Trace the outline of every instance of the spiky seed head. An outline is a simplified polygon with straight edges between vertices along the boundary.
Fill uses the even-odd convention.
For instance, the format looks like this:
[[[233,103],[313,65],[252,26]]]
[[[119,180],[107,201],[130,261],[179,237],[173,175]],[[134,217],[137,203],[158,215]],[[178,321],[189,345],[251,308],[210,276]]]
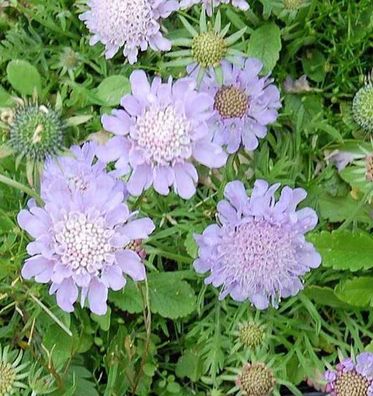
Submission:
[[[15,112],[14,117],[10,126],[10,133],[9,144],[15,153],[26,157],[32,160],[43,160],[48,156],[57,154],[59,150],[63,147],[64,133],[64,126],[62,121],[57,113],[46,106],[42,106],[26,104],[17,108]]]
[[[251,349],[253,349],[257,347],[262,344],[263,340],[264,340],[265,334],[262,327],[259,325],[255,323],[248,323],[241,327],[239,334],[239,338],[241,343]]]
[[[368,389],[370,385],[370,381],[367,378],[353,370],[354,371],[344,372],[336,379],[334,391],[337,396],[368,396]]]
[[[368,132],[373,132],[373,83],[368,83],[357,92],[353,100],[352,109],[353,116],[356,123],[363,129]]]
[[[246,114],[248,109],[249,103],[248,97],[244,91],[238,88],[231,85],[232,86],[223,86],[216,92],[214,100],[214,107],[219,113],[221,117],[225,119],[230,118],[242,118]]]
[[[195,60],[200,66],[204,68],[209,67],[213,67],[218,66],[224,57],[227,49],[224,39],[216,33],[211,31],[200,33],[193,38],[192,47],[192,55]]]
[[[305,0],[283,0],[283,2],[284,8],[290,11],[294,11],[299,9],[302,5],[304,5]]]
[[[272,372],[265,364],[261,363],[255,363],[251,364],[246,364],[237,380],[237,384],[240,388],[242,392],[245,396],[270,396],[275,387],[276,381],[274,376]]]

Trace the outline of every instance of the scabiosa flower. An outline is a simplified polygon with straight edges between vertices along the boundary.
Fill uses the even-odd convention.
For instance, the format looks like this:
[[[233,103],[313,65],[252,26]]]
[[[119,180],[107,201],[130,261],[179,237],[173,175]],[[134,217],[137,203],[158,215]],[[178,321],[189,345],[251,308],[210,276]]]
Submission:
[[[91,194],[99,190],[101,184],[103,189],[107,183],[112,183],[112,176],[107,174],[105,170],[106,164],[100,161],[97,161],[96,154],[97,147],[96,143],[89,142],[81,146],[72,146],[66,155],[47,160],[44,169],[42,176],[41,191],[41,197],[46,201],[53,198],[58,190],[63,194]],[[123,189],[125,199],[128,196],[125,185],[121,182],[120,184]]]
[[[91,46],[101,41],[105,46],[105,54],[107,59],[112,58],[122,46],[124,55],[128,60],[131,65],[136,62],[139,49],[146,51],[149,45],[154,51],[168,51],[171,47],[171,42],[162,36],[160,29],[160,19],[168,17],[171,13],[179,8],[179,3],[175,0],[88,0],[89,10],[80,15],[80,19],[84,21],[87,27],[93,35],[90,41]]]
[[[130,194],[137,196],[152,185],[157,192],[164,195],[169,194],[169,187],[173,186],[177,194],[186,199],[191,197],[195,192],[195,187],[198,177],[196,169],[193,164],[193,160],[211,168],[220,167],[225,164],[227,156],[219,145],[212,142],[212,134],[207,127],[206,120],[211,116],[212,100],[207,94],[197,92],[193,81],[187,78],[179,79],[173,83],[171,79],[166,83],[162,83],[161,79],[156,77],[150,85],[146,75],[143,71],[134,71],[130,78],[132,93],[122,98],[121,103],[123,109],[113,111],[111,115],[103,115],[102,120],[104,128],[116,135],[105,145],[98,147],[97,154],[102,161],[116,161],[117,173],[121,175],[131,172],[127,187]]]
[[[237,384],[240,389],[242,394],[246,396],[270,396],[272,393],[276,384],[276,380],[271,370],[263,363],[258,362],[253,364],[248,363],[244,366],[241,373],[237,379]]]
[[[20,394],[20,389],[27,389],[27,386],[21,381],[28,376],[28,372],[24,372],[25,368],[29,365],[26,363],[20,364],[22,360],[23,354],[21,350],[17,353],[14,351],[10,351],[9,345],[2,349],[0,344],[0,396],[7,396],[12,395],[17,393]]]
[[[41,188],[45,202],[45,207],[38,207],[34,200],[30,200],[26,210],[21,210],[18,216],[18,224],[36,240],[28,244],[27,251],[31,257],[27,259],[22,269],[22,276],[27,279],[33,278],[40,283],[51,283],[50,294],[56,294],[58,305],[67,312],[72,312],[79,293],[82,306],[87,299],[91,311],[100,315],[105,314],[108,289],[119,290],[126,286],[125,273],[137,281],[145,279],[145,268],[139,255],[131,248],[132,242],[146,238],[154,230],[154,223],[148,218],[136,219],[136,213],[131,213],[123,201],[126,193],[125,184],[113,176],[106,173],[103,166],[92,164],[92,151],[89,147],[82,149],[80,153],[76,147],[73,151],[78,157],[75,161],[77,168],[74,172],[72,163],[59,159],[62,168],[59,173],[55,165],[47,164]],[[55,176],[57,181],[51,187],[45,186]]]
[[[217,144],[226,146],[227,152],[231,154],[237,151],[242,143],[246,150],[254,150],[258,145],[258,139],[264,137],[267,132],[267,125],[273,123],[277,118],[278,114],[277,110],[281,107],[279,90],[268,77],[259,78],[259,73],[263,66],[259,60],[252,58],[241,61],[243,66],[232,65],[227,62],[223,62],[223,85],[219,87],[216,82],[215,78],[211,73],[207,73],[202,80],[200,90],[207,93],[214,98],[214,115],[208,122],[214,133],[214,140]]]
[[[221,30],[221,15],[219,11],[212,27],[210,22],[207,24],[205,11],[203,10],[200,17],[199,28],[196,30],[184,17],[180,16],[180,19],[192,38],[173,39],[173,46],[185,47],[183,49],[169,53],[167,56],[179,59],[166,63],[166,66],[188,66],[187,71],[191,73],[195,72],[197,76],[197,83],[199,84],[203,77],[206,70],[210,70],[215,73],[216,79],[220,85],[223,80],[223,72],[221,66],[224,59],[232,63],[237,62],[237,56],[246,56],[232,46],[244,35],[246,27],[234,33],[230,36],[226,38],[229,28],[229,24]]]
[[[335,370],[328,370],[325,374],[325,379],[327,382],[326,391],[332,396],[373,396],[373,354],[371,353],[365,352],[360,354],[356,358],[356,363],[353,359],[349,358],[344,359],[337,365]]]
[[[358,90],[354,97],[352,107],[352,111],[353,117],[356,122],[361,128],[367,132],[373,132],[373,85],[372,81],[373,71],[372,75],[368,77],[366,83],[363,87]]]
[[[280,184],[269,185],[263,180],[256,180],[250,199],[246,194],[244,186],[240,181],[234,181],[227,184],[224,194],[226,199],[217,205],[219,223],[208,226],[202,235],[195,236],[199,249],[199,256],[193,266],[199,274],[210,270],[210,276],[206,278],[205,283],[217,287],[222,286],[220,300],[229,294],[236,301],[250,300],[257,309],[266,309],[271,304],[276,307],[280,298],[292,296],[298,293],[303,287],[300,277],[311,269],[320,266],[321,258],[311,243],[305,241],[304,234],[315,227],[318,219],[314,210],[307,208],[296,210],[296,206],[307,196],[306,192],[300,188],[292,189],[286,186],[282,190],[279,200],[275,200],[274,194]]]
[[[213,9],[217,7],[221,4],[231,4],[236,7],[244,11],[249,9],[249,5],[247,1],[245,0],[181,0],[180,7],[183,9],[188,8],[196,4],[203,4],[206,8],[208,15],[211,16],[213,12]]]

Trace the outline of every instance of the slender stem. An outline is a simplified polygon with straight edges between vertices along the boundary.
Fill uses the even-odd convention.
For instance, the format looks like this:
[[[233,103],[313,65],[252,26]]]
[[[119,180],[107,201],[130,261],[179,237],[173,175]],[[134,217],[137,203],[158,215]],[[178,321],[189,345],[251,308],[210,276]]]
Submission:
[[[149,296],[149,290],[148,286],[147,279],[145,279],[145,296],[142,289],[141,292],[143,300],[143,304],[144,308],[143,309],[144,321],[146,332],[146,337],[144,349],[139,370],[136,376],[132,390],[132,395],[135,395],[138,386],[142,375],[143,370],[148,354],[150,342],[151,332],[151,314]]]
[[[17,189],[27,194],[35,199],[39,205],[43,205],[43,202],[41,198],[37,192],[31,188],[8,177],[1,174],[0,175],[0,183],[3,183],[9,186]]]

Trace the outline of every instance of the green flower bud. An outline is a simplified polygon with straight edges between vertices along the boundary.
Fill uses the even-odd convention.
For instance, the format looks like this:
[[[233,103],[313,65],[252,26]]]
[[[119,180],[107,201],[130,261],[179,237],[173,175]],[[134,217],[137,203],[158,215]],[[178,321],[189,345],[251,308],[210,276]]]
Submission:
[[[199,65],[205,68],[208,67],[214,67],[218,66],[225,56],[226,50],[225,40],[216,33],[211,31],[200,33],[193,38],[192,47],[192,55],[193,57]]]
[[[251,364],[247,363],[243,368],[242,372],[239,376],[237,380],[237,384],[245,396],[270,396],[274,389],[276,382],[275,378],[272,372],[265,364],[261,363],[255,363]]]
[[[27,159],[37,160],[42,161],[48,156],[57,154],[59,150],[63,148],[64,132],[64,125],[57,113],[45,106],[31,105],[26,104],[17,108],[10,124],[9,139],[9,146],[13,149],[16,154],[27,157]]]
[[[352,106],[352,111],[354,119],[359,126],[363,129],[368,132],[373,132],[373,83],[369,83],[361,88],[355,95]]]
[[[262,327],[254,323],[250,323],[245,325],[240,328],[239,337],[241,343],[251,349],[254,349],[262,344],[263,340],[264,340],[265,334]]]

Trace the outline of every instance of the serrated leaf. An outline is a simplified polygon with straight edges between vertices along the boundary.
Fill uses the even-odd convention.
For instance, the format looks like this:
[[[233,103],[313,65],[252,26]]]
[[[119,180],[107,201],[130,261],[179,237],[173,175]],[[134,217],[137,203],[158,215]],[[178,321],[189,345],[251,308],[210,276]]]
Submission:
[[[276,24],[272,23],[268,23],[263,25],[254,31],[251,36],[248,43],[247,54],[248,56],[253,57],[260,59],[263,63],[263,67],[262,74],[266,74],[270,72],[275,66],[279,58],[280,51],[282,47],[281,40],[281,33],[280,29]]]
[[[196,306],[196,297],[193,289],[187,282],[179,279],[178,276],[171,273],[163,273],[159,274],[153,274],[149,275],[149,285],[150,305],[152,313],[157,313],[166,318],[174,319],[186,316],[193,312]]]
[[[335,289],[335,293],[339,299],[351,305],[363,307],[373,306],[373,277],[357,277],[355,278],[340,282]]]
[[[9,62],[6,70],[8,80],[12,87],[22,95],[32,95],[35,89],[40,93],[41,89],[41,77],[38,71],[35,66],[28,62],[23,60],[14,60]]]
[[[309,238],[321,255],[323,266],[327,267],[331,267],[337,270],[343,270],[356,271],[373,267],[373,238],[367,234],[362,232],[353,232],[346,230],[339,230],[331,232],[323,231],[319,233],[310,234]]]
[[[118,308],[124,311],[131,313],[139,313],[142,311],[143,307],[142,299],[140,291],[137,288],[135,283],[132,280],[128,279],[125,287],[123,290],[116,292],[111,291],[109,294],[109,300]]]
[[[96,96],[108,106],[115,106],[119,104],[121,98],[126,94],[130,92],[130,84],[128,78],[124,76],[120,75],[113,75],[104,79],[99,85],[95,91]]]

